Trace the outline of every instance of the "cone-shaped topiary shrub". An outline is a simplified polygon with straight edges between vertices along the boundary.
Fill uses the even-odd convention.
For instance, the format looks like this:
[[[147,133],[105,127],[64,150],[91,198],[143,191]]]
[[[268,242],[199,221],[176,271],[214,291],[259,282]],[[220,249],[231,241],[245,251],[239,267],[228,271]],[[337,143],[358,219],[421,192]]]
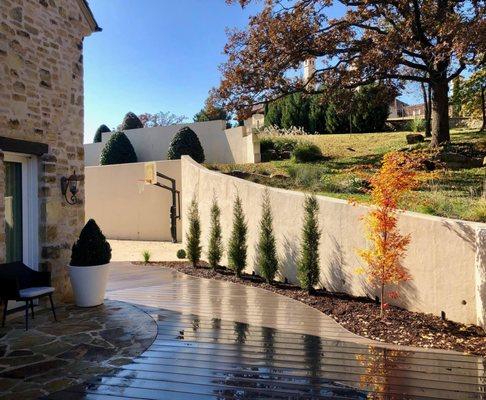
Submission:
[[[137,162],[137,157],[133,147],[130,141],[127,137],[123,132],[115,132],[106,143],[102,151],[100,158],[100,165],[122,164],[127,163],[132,163]]]
[[[90,219],[83,228],[78,239],[72,248],[72,253],[70,265],[83,267],[84,266],[95,266],[109,263],[111,259],[111,248],[105,237],[96,223],[93,219]]]
[[[210,216],[210,235],[208,249],[208,261],[210,266],[214,269],[218,267],[223,253],[222,234],[220,219],[220,209],[217,203],[216,198],[213,198],[213,202],[211,207]]]
[[[170,144],[167,156],[168,160],[180,159],[182,155],[188,155],[192,158],[199,163],[203,163],[205,159],[204,151],[202,147],[198,137],[195,132],[188,127],[183,127],[175,134]]]
[[[260,269],[262,275],[268,283],[272,283],[278,270],[278,262],[275,237],[273,229],[273,219],[268,189],[266,190],[263,196],[262,203],[262,215],[260,223],[260,228],[259,239],[257,247],[257,263]]]
[[[318,222],[318,215],[319,207],[318,202],[315,196],[306,196],[304,204],[304,212],[305,212],[301,243],[300,258],[298,262],[298,271],[297,275],[302,288],[306,290],[310,293],[314,291],[314,286],[318,283],[319,273],[319,243],[321,234]]]
[[[108,132],[112,132],[111,131],[105,124],[103,124],[96,130],[93,142],[96,143],[102,142],[102,133]]]
[[[120,127],[120,130],[123,131],[132,129],[136,129],[143,128],[143,124],[137,116],[137,115],[132,112],[128,112],[125,116]]]
[[[197,200],[195,196],[191,202],[190,209],[189,207],[188,214],[189,228],[186,237],[187,244],[186,245],[187,258],[192,262],[194,269],[200,260],[202,248],[200,244],[201,242],[201,233],[200,220]]]
[[[241,273],[246,268],[247,248],[247,232],[248,228],[246,223],[241,200],[238,194],[237,194],[234,205],[233,212],[233,226],[228,248],[228,259],[230,268],[234,270],[237,277],[241,277]]]

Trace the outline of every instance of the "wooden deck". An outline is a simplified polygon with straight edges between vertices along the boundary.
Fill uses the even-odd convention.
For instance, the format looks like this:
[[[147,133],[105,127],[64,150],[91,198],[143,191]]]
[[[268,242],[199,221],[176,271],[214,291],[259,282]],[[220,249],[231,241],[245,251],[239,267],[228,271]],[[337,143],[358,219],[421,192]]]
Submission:
[[[164,268],[135,266],[119,262],[112,271],[108,298],[128,302],[142,308],[158,322],[158,334],[153,344],[138,358],[131,360],[112,373],[95,377],[85,384],[51,395],[49,399],[253,399],[364,399],[368,398],[385,399],[485,399],[485,360],[450,352],[409,349],[393,346],[384,347],[347,331],[327,316],[299,302],[256,288],[189,277]]]

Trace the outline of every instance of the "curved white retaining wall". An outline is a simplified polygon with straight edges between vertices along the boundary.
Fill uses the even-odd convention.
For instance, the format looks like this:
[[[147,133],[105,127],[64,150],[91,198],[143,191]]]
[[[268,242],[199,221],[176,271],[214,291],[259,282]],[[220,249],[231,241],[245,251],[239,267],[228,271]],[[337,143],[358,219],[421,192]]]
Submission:
[[[403,233],[411,233],[411,241],[404,264],[414,279],[401,286],[399,299],[389,302],[409,309],[439,315],[444,311],[448,319],[485,326],[486,294],[486,224],[481,224],[406,212],[400,215],[400,228]],[[320,225],[322,229],[322,237],[320,246],[321,284],[330,290],[346,292],[355,295],[368,295],[374,297],[378,292],[368,284],[364,276],[355,275],[355,271],[362,263],[355,250],[366,247],[363,223],[360,219],[367,211],[366,206],[353,206],[342,200],[318,196],[320,208]],[[209,228],[209,213],[213,195],[217,197],[221,210],[221,219],[225,246],[231,232],[233,203],[236,192],[240,193],[249,228],[248,271],[258,270],[255,260],[255,250],[258,237],[258,228],[261,212],[261,202],[264,186],[209,170],[201,166],[188,157],[183,157],[181,164],[182,172],[183,239],[187,226],[187,209],[195,192],[198,196],[201,219],[204,252],[207,248]],[[305,194],[274,188],[269,188],[282,275],[296,283],[296,261],[298,256],[303,216],[302,207]]]

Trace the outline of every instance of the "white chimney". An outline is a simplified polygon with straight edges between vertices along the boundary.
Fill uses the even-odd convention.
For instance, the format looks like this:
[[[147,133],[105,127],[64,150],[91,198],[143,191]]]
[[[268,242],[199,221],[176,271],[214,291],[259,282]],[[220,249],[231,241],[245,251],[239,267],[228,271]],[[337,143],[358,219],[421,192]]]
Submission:
[[[316,71],[315,62],[315,58],[310,58],[304,61],[304,72],[303,81],[305,85],[306,85],[308,89],[314,89],[315,87],[315,83],[310,81],[314,81],[314,75]]]

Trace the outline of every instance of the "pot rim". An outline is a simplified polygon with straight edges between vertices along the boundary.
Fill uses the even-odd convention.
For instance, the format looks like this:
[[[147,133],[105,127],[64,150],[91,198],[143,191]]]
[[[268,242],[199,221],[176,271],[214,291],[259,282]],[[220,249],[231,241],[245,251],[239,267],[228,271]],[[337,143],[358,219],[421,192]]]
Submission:
[[[69,264],[68,265],[69,268],[83,268],[81,269],[90,268],[94,268],[108,266],[110,265],[110,263],[107,263],[103,264],[88,266],[77,266]]]

